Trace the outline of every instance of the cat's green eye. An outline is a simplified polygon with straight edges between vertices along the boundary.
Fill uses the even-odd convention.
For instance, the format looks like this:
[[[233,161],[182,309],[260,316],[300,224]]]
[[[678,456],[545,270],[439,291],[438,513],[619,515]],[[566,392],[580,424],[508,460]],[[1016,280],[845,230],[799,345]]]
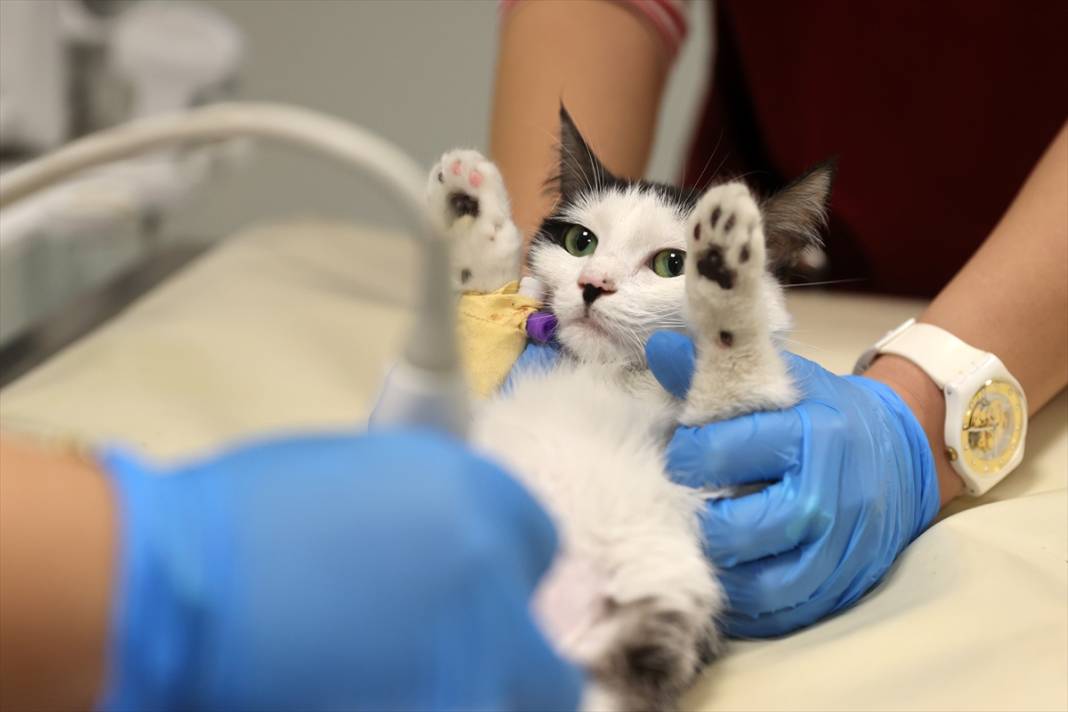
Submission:
[[[684,272],[685,251],[676,249],[666,249],[660,251],[653,256],[649,264],[650,268],[660,277],[668,278],[680,276]]]
[[[598,243],[597,237],[589,230],[579,225],[572,225],[567,230],[564,237],[564,248],[571,254],[578,257],[587,256],[594,253]]]

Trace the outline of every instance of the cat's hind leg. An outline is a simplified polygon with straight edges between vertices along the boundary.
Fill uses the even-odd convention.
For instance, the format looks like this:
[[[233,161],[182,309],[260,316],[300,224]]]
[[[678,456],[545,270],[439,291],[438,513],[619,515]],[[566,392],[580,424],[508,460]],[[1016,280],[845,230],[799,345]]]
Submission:
[[[719,652],[723,642],[714,622],[724,605],[723,595],[704,558],[694,534],[688,531],[677,537],[635,538],[628,543],[626,552],[617,560],[619,566],[609,580],[610,594],[603,603],[604,610],[598,622],[579,646],[600,647],[595,655],[588,649],[578,656],[586,660],[590,683],[582,708],[586,712],[674,710],[682,693],[694,682],[699,673]]]
[[[738,181],[712,187],[700,198],[688,221],[685,271],[688,318],[697,353],[694,375],[681,421],[693,425],[755,411],[783,408],[795,403],[798,395],[781,356],[772,340],[771,327],[775,308],[781,308],[778,286],[767,270],[765,237],[761,212],[750,190]]]
[[[496,166],[477,151],[460,149],[446,152],[432,168],[428,177],[427,193],[430,213],[437,225],[452,241],[452,279],[456,288],[462,291],[488,292],[518,278],[521,241],[519,233],[512,220],[505,186]]]

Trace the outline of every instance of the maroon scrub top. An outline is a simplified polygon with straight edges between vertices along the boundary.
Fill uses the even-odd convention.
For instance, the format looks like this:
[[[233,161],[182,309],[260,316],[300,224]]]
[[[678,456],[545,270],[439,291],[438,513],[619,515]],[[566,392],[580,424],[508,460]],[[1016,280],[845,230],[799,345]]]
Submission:
[[[1068,114],[1068,2],[956,0],[885,0],[866,2],[743,0],[719,0],[715,17],[717,49],[712,90],[707,98],[686,171],[687,185],[707,183],[718,166],[717,179],[742,174],[762,191],[772,191],[824,158],[838,156],[838,172],[831,200],[832,221],[827,238],[828,279],[849,279],[844,288],[931,297],[941,289],[991,231]]]

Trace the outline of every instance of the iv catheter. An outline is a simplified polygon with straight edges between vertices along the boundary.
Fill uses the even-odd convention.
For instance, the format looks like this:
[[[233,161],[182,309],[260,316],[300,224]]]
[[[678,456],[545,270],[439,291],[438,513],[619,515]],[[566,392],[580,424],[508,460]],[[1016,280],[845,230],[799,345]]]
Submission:
[[[422,248],[422,275],[413,330],[400,359],[387,377],[372,419],[372,428],[397,425],[428,426],[460,436],[465,434],[467,419],[466,387],[461,372],[456,342],[455,301],[448,278],[449,244],[431,222],[424,199],[424,172],[401,149],[361,128],[310,110],[278,104],[237,102],[216,104],[177,114],[154,116],[89,135],[43,157],[17,167],[0,176],[0,209],[88,168],[171,147],[250,137],[275,140],[306,149],[364,171],[393,199]]]

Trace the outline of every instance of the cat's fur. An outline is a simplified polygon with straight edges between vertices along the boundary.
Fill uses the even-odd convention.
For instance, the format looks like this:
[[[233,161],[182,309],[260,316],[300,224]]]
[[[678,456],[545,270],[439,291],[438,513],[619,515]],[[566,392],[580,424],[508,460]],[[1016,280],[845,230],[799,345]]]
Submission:
[[[558,204],[537,235],[529,255],[529,268],[543,289],[545,304],[556,314],[563,359],[551,370],[522,374],[511,389],[479,407],[472,428],[473,445],[504,464],[545,504],[560,530],[561,552],[534,601],[541,623],[558,650],[587,668],[589,682],[582,705],[587,709],[634,710],[669,708],[721,646],[715,623],[726,602],[702,550],[697,514],[703,500],[701,493],[672,483],[665,474],[664,446],[678,422],[696,424],[755,410],[785,407],[795,401],[795,391],[772,339],[789,325],[781,290],[767,267],[784,265],[818,236],[831,180],[830,166],[819,167],[761,206],[740,181],[713,186],[699,198],[669,185],[621,180],[604,168],[561,107],[561,153]],[[460,289],[487,291],[517,277],[519,241],[499,171],[476,151],[447,152],[429,174],[430,207],[454,242],[454,279]],[[688,328],[698,349],[695,376],[685,403],[670,397],[654,380],[645,364],[644,343],[654,330]],[[648,266],[655,253],[666,248],[686,251],[684,276],[661,278]],[[577,258],[562,246],[571,225],[581,225],[599,238],[594,253]]]

